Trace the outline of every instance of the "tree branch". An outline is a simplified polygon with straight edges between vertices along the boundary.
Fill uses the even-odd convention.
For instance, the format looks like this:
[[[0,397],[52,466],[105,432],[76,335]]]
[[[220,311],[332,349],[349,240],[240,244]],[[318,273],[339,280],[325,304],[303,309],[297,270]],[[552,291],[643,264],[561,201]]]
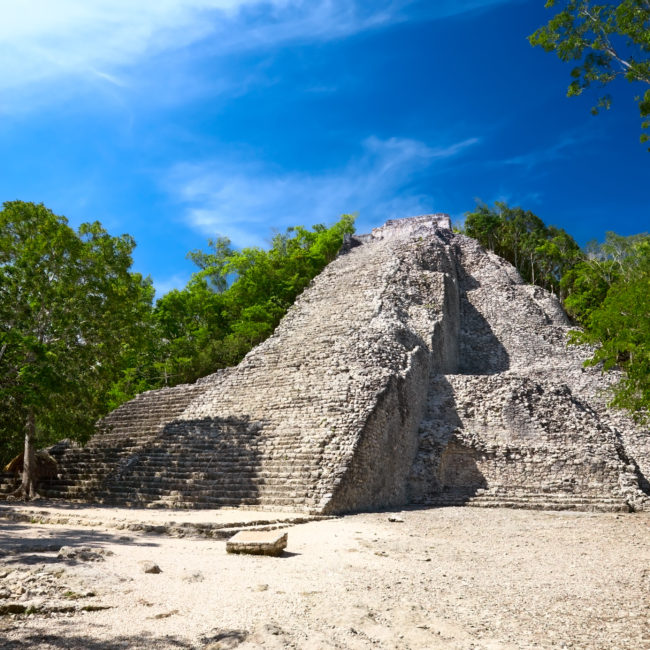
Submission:
[[[608,55],[619,63],[625,70],[633,72],[637,80],[650,84],[650,79],[640,75],[638,71],[634,69],[633,65],[626,60],[619,54],[610,41],[608,33],[606,32],[602,23],[586,9],[581,9],[580,12],[597,26],[600,33],[603,39],[604,45],[604,50]],[[650,2],[644,2],[644,4],[650,8]]]

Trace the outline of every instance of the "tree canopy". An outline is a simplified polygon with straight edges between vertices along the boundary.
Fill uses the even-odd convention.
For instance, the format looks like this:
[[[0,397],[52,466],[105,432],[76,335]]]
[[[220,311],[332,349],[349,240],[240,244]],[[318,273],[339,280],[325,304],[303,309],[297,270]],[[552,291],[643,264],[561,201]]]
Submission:
[[[130,271],[134,242],[130,236],[111,237],[98,222],[82,224],[76,232],[68,225],[66,219],[53,213],[42,205],[16,201],[5,203],[0,213],[0,434],[0,453],[3,457],[15,453],[21,437],[25,439],[25,469],[28,474],[34,443],[45,444],[66,437],[83,440],[92,433],[96,419],[107,410],[107,391],[119,374],[128,347],[137,348],[146,335],[146,325],[153,294],[150,281]],[[29,476],[24,475],[23,490],[34,494],[34,487]]]
[[[552,226],[547,226],[536,214],[518,207],[511,208],[504,202],[496,202],[494,209],[484,204],[479,204],[475,211],[466,214],[465,225],[466,234],[476,239],[485,247],[511,262],[518,270],[525,280],[543,287],[560,295],[562,291],[561,279],[567,270],[571,268],[582,255],[579,247],[575,240],[562,229]]]
[[[549,52],[555,52],[562,61],[576,63],[571,72],[572,79],[568,88],[568,96],[578,96],[595,82],[604,86],[620,77],[632,82],[650,86],[650,0],[623,0],[615,3],[597,4],[589,0],[547,0],[546,8],[561,7],[557,14],[544,26],[535,31],[529,38],[531,45],[540,47]],[[650,123],[650,88],[646,88],[644,92],[636,97],[642,120],[642,130],[649,130]],[[608,93],[599,98],[592,111],[595,115],[600,108],[609,108],[612,100]],[[645,131],[641,136],[641,142],[647,141],[650,137]]]

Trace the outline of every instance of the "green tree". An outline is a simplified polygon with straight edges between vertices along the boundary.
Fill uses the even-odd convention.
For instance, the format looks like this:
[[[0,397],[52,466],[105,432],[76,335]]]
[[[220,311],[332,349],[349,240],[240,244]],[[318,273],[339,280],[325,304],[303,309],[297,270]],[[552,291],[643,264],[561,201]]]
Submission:
[[[578,96],[594,82],[604,86],[620,77],[630,82],[650,85],[650,0],[623,0],[615,3],[597,4],[588,0],[547,0],[546,8],[561,6],[560,11],[544,26],[535,31],[529,38],[531,44],[555,53],[563,62],[577,62],[571,72],[572,80],[568,88],[568,96]],[[650,125],[650,88],[646,88],[644,93],[636,97],[642,120],[642,129],[647,130]],[[607,94],[599,98],[592,111],[595,115],[600,108],[609,109],[612,97]],[[648,133],[642,133],[641,142],[649,140]]]
[[[509,261],[515,266],[526,281],[539,285],[563,297],[564,289],[561,283],[561,277],[583,256],[575,240],[562,229],[545,225],[543,221],[533,213],[518,207],[511,208],[505,203],[498,201],[493,209],[484,204],[479,204],[475,211],[466,214],[465,225],[465,234],[476,239],[485,247]]]
[[[191,382],[229,364],[230,359],[224,358],[221,342],[228,331],[228,322],[223,294],[216,291],[208,280],[197,275],[188,284],[184,289],[171,291],[157,301],[154,311],[158,346],[153,366],[154,386],[167,386]]]
[[[638,244],[644,241],[646,235],[635,235],[628,237],[623,237],[613,232],[607,232],[605,240],[602,244],[594,241],[588,243],[584,257],[563,275],[561,283],[565,297],[564,305],[571,317],[583,324],[588,322],[591,312],[602,304],[613,284],[620,280],[632,266],[630,261],[635,258],[635,252]]]
[[[213,289],[218,292],[224,292],[228,285],[226,274],[224,268],[228,261],[234,254],[230,240],[226,237],[220,236],[215,239],[208,239],[208,248],[214,251],[206,253],[200,250],[191,251],[187,256],[190,259],[198,266],[201,271],[201,277],[205,277]]]
[[[575,266],[563,280],[568,285],[569,293],[565,303],[569,312],[577,318],[585,329],[573,331],[571,338],[572,343],[587,343],[595,346],[595,353],[587,363],[591,365],[602,363],[605,371],[616,367],[623,371],[623,375],[613,388],[612,405],[629,410],[638,421],[647,421],[650,417],[650,235],[623,237],[610,232],[602,245],[591,245],[591,256]]]
[[[111,237],[98,222],[82,224],[77,232],[68,226],[65,218],[54,214],[42,205],[15,201],[5,203],[0,214],[0,413],[2,455],[14,454],[20,435],[24,437],[24,456],[22,482],[17,494],[28,498],[35,497],[34,460],[35,447],[66,437],[84,440],[93,432],[96,419],[109,409],[108,389],[128,359],[124,353],[146,336],[153,292],[150,282],[129,271],[134,241],[129,236]]]

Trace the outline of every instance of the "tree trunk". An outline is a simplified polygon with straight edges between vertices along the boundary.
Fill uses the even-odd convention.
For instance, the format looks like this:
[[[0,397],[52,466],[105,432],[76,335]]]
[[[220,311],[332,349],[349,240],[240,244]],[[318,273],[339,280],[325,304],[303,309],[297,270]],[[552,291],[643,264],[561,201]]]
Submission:
[[[534,262],[532,254],[531,254],[530,258],[531,268],[532,284],[535,284],[535,275]]]
[[[36,490],[36,471],[34,441],[36,429],[34,412],[30,409],[28,413],[25,428],[25,442],[23,458],[23,467],[21,484],[11,496],[21,499],[28,500],[41,497]]]

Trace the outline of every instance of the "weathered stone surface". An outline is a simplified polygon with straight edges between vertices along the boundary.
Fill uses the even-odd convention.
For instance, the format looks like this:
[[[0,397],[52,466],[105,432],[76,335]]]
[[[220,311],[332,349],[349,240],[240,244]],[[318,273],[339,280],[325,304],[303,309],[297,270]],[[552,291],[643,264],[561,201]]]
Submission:
[[[107,555],[113,555],[112,551],[104,549],[85,546],[80,547],[62,546],[58,552],[59,559],[85,561],[104,561],[104,557]]]
[[[160,567],[155,563],[151,561],[142,561],[139,563],[144,573],[151,574],[160,574],[162,571]]]
[[[228,540],[226,544],[226,551],[229,553],[242,553],[247,554],[276,556],[280,555],[287,545],[288,537],[288,533],[281,531],[241,531]]]
[[[621,413],[606,409],[608,376],[581,366],[590,351],[565,345],[569,324],[556,297],[540,288],[524,284],[514,268],[467,237],[452,233],[445,214],[391,221],[371,233],[350,238],[339,256],[307,288],[269,339],[249,353],[239,366],[210,376],[194,384],[145,393],[108,416],[85,449],[66,449],[57,457],[63,475],[42,490],[50,495],[154,506],[249,506],[335,513],[416,503],[613,510],[644,509],[650,492],[650,435]]]

